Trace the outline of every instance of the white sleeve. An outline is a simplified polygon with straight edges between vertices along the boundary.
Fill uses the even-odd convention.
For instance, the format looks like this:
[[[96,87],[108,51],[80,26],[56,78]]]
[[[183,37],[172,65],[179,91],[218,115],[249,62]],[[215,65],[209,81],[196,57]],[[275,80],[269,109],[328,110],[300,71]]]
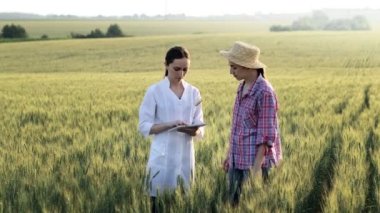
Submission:
[[[154,124],[156,108],[157,103],[154,97],[153,90],[154,87],[149,87],[140,106],[139,113],[139,131],[146,137],[148,137],[151,129]]]
[[[195,95],[195,99],[194,103],[196,104],[199,102],[201,103],[196,106],[195,107],[195,111],[193,120],[193,124],[195,124],[204,123],[203,114],[202,106],[202,102],[200,102],[202,100],[201,97],[200,93],[198,89],[197,89],[194,91]],[[201,133],[194,137],[195,140],[199,140],[203,138],[205,130],[204,131],[204,127],[200,127],[200,129]]]

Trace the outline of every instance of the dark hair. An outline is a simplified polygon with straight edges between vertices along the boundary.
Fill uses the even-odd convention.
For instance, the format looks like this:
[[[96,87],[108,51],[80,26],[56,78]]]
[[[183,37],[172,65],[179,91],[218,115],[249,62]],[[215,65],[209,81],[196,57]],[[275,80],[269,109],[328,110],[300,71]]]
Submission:
[[[259,75],[263,75],[262,76],[265,80],[265,72],[264,68],[259,68],[255,70],[257,71]]]
[[[175,46],[171,48],[170,48],[166,54],[165,61],[165,65],[169,65],[170,64],[176,59],[180,59],[185,58],[189,59],[190,57],[190,55],[187,49],[183,47],[179,46]],[[165,76],[169,75],[168,74],[168,70],[166,68],[165,70]]]

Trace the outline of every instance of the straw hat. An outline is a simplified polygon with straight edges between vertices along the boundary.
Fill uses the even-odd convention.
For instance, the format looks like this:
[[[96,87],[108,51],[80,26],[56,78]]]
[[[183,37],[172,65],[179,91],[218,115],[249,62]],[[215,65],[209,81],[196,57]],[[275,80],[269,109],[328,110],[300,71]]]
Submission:
[[[230,61],[234,63],[244,67],[256,69],[261,68],[266,68],[265,64],[264,64],[259,61],[260,49],[257,47],[240,41],[236,41],[233,46],[230,50],[221,50],[220,53],[222,55]]]

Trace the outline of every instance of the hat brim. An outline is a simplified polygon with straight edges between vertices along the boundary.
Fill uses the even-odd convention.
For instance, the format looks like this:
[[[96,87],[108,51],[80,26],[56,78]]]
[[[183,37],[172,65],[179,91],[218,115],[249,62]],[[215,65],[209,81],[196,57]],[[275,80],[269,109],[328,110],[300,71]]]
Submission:
[[[266,65],[261,62],[258,60],[255,62],[250,63],[244,62],[240,60],[232,54],[231,53],[230,51],[222,50],[218,52],[228,60],[234,63],[244,67],[253,69],[266,68]]]

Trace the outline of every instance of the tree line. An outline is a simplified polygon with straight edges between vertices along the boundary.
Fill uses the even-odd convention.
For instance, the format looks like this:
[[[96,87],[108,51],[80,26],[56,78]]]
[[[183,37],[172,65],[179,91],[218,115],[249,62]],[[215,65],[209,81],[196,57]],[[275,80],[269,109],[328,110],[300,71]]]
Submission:
[[[116,24],[111,24],[108,28],[106,33],[104,33],[99,29],[97,28],[93,30],[88,34],[87,35],[83,34],[76,33],[72,32],[71,35],[72,38],[97,38],[116,37],[123,37],[125,36],[120,27]]]
[[[322,30],[343,31],[352,30],[370,30],[371,28],[369,23],[367,19],[363,16],[356,16],[351,19],[336,19],[330,20],[326,14],[321,11],[314,11],[311,17],[308,16],[300,18],[296,20],[290,25],[272,25],[269,30],[273,32],[284,31],[299,31]]]
[[[89,34],[81,34],[72,32],[71,35],[72,38],[96,38],[117,37],[121,37],[125,36],[118,24],[111,24],[108,28],[106,33],[104,33],[99,29],[92,30]],[[28,36],[27,32],[23,26],[19,25],[12,24],[8,25],[8,24],[4,26],[3,27],[0,34],[0,38],[9,39],[26,39],[29,37]],[[41,39],[48,39],[48,35],[45,34],[41,36]]]

